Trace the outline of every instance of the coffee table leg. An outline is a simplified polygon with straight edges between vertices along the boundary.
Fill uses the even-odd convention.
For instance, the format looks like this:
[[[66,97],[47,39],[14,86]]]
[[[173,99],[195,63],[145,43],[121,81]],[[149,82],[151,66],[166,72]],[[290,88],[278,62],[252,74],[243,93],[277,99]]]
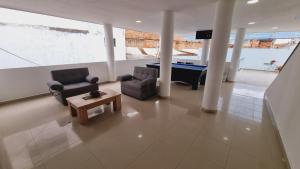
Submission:
[[[113,102],[113,107],[114,111],[120,111],[121,109],[121,96],[116,96],[115,100]]]
[[[78,115],[78,119],[80,124],[86,124],[88,121],[88,115],[87,110],[83,109],[79,109],[77,113]]]
[[[70,113],[72,117],[76,117],[77,116],[76,109],[72,107],[70,103],[68,105]]]

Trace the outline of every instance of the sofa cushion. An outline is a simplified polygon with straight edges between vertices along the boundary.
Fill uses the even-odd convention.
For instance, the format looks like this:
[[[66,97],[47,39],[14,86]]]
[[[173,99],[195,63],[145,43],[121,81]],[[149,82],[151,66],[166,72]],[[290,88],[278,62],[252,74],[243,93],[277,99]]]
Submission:
[[[66,97],[78,95],[78,94],[87,93],[94,90],[98,90],[98,84],[92,84],[88,82],[79,82],[81,83],[69,84],[64,86],[64,91],[63,89],[62,94]]]
[[[75,83],[83,82],[86,81],[86,77],[89,75],[88,68],[73,68],[75,69],[71,69],[57,70],[51,71],[52,76],[53,80],[57,81],[63,84],[64,85]]]
[[[140,67],[135,67],[134,72],[134,78],[140,80],[142,80],[150,78],[157,78],[157,73],[158,75],[157,69],[152,68]]]
[[[121,84],[122,89],[123,88],[134,89],[138,90],[141,89],[142,85],[141,86],[142,81],[134,79],[134,80],[127,81],[123,81]]]
[[[125,81],[132,80],[133,76],[129,74],[125,74],[127,75],[118,76],[117,79],[119,81]]]

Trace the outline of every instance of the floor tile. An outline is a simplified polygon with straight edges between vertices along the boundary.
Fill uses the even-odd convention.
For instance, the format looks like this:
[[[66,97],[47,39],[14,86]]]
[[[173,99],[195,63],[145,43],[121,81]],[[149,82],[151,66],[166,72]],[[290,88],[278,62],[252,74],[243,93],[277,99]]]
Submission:
[[[79,166],[78,165],[78,169],[105,169],[99,161],[100,160],[95,159],[97,158],[92,157],[91,158],[86,161],[86,162]]]
[[[219,166],[206,158],[206,154],[203,153],[197,149],[191,149],[187,154],[184,159],[179,165],[176,169],[223,169],[223,167]]]
[[[271,164],[267,164],[251,155],[240,150],[232,148],[229,155],[227,164],[226,169],[242,169],[240,168],[247,169],[273,169]]]
[[[88,151],[84,145],[79,145],[71,149],[65,151],[57,155],[56,156],[46,160],[44,163],[47,168],[48,169],[78,169],[89,165],[87,164],[94,158],[92,154]]]
[[[153,143],[148,141],[146,136],[141,138],[138,137],[138,135],[133,135],[130,137],[129,135],[127,138],[121,139],[117,139],[108,137],[104,137],[98,138],[89,142],[90,143],[86,143],[86,145],[91,153],[98,159],[100,159],[104,166],[105,167],[111,169],[118,169],[125,168],[131,163]]]
[[[209,161],[214,163],[218,165],[218,166],[225,167],[227,159],[229,153],[230,147],[229,145],[223,142],[204,135],[203,137],[201,134],[201,136],[197,138],[197,139],[191,147],[192,151],[198,151],[199,159],[201,156],[201,159]]]
[[[3,168],[23,169],[24,168],[32,168],[41,164],[42,163],[42,159],[39,151],[32,137],[31,133],[27,130],[24,130],[26,131],[15,133],[14,134],[4,137],[1,141],[0,150],[1,155],[1,159],[6,159],[2,161],[2,165],[6,167]]]
[[[285,164],[282,160],[283,154],[269,116],[262,101],[261,94],[265,89],[249,85],[234,83],[224,83],[222,87],[218,113],[214,114],[205,113],[201,109],[201,101],[203,94],[203,87],[199,86],[199,90],[191,90],[190,86],[172,83],[172,90],[170,99],[161,99],[156,96],[144,102],[122,94],[122,110],[117,113],[112,111],[111,106],[104,106],[99,114],[88,121],[88,125],[80,125],[76,118],[70,117],[68,108],[56,101],[54,97],[48,96],[9,104],[0,107],[0,153],[2,169],[105,169],[151,169],[219,169],[223,168],[230,169],[286,169]],[[120,83],[100,84],[100,89],[109,88],[120,91]]]
[[[141,169],[139,168],[148,169],[154,169],[152,168],[161,169],[171,169],[176,167],[180,162],[183,158],[185,153],[189,146],[188,144],[184,145],[183,146],[180,142],[176,142],[171,140],[165,140],[159,142],[148,149],[130,165],[129,169]]]

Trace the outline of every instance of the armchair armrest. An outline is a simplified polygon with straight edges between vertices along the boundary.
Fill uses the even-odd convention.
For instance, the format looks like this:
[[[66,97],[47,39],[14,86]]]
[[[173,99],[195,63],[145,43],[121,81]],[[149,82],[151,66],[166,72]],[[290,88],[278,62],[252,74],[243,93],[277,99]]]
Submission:
[[[47,83],[48,87],[52,90],[61,91],[65,88],[64,87],[60,82],[56,81],[50,81],[48,82]]]
[[[125,81],[132,80],[133,76],[129,74],[125,74],[127,75],[118,76],[117,80],[120,81]]]
[[[142,87],[145,86],[153,84],[156,85],[156,83],[157,79],[155,78],[150,78],[142,80],[141,85]]]
[[[86,77],[86,81],[91,83],[94,84],[98,82],[99,78],[95,76],[89,75]]]

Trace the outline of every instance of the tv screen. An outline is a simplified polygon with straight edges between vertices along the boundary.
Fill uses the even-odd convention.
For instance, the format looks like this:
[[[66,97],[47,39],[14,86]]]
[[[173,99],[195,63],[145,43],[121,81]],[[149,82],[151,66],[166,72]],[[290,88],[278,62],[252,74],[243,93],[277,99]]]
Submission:
[[[212,30],[204,30],[202,31],[197,31],[196,34],[196,39],[211,39],[212,37]]]

